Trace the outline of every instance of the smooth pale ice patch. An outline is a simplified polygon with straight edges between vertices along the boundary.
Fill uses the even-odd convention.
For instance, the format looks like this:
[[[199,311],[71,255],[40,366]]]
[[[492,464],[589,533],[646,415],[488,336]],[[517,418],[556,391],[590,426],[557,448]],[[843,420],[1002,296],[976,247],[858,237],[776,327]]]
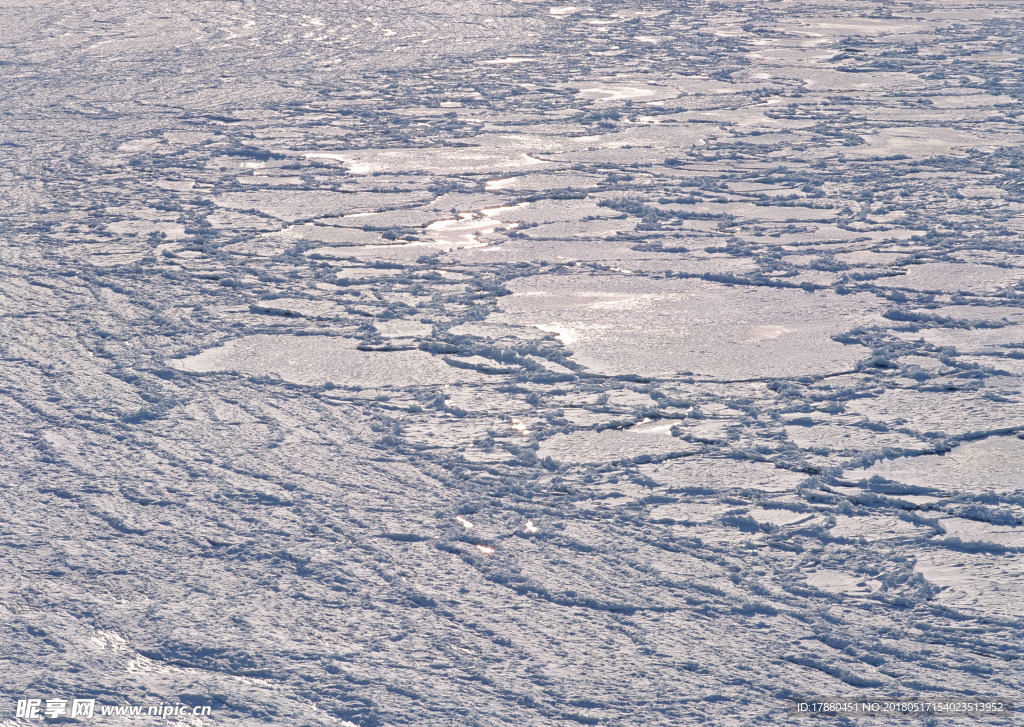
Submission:
[[[854,327],[881,321],[877,299],[867,295],[840,296],[831,292],[806,292],[801,290],[747,286],[732,286],[700,280],[652,280],[629,275],[586,276],[573,274],[536,276],[507,283],[514,295],[499,299],[503,318],[558,333],[560,340],[571,344],[575,360],[592,371],[609,375],[666,376],[685,371],[722,379],[762,378],[821,374],[849,368],[866,354],[864,347],[836,343],[832,337]]]
[[[806,475],[788,470],[779,469],[770,463],[751,460],[688,458],[656,464],[639,466],[641,473],[661,485],[674,488],[705,488],[724,491],[736,491],[748,489],[755,489],[767,492],[780,492],[795,491],[799,484],[806,479]]]
[[[650,515],[652,522],[665,524],[674,523],[687,524],[710,523],[719,519],[731,508],[727,505],[712,503],[672,503],[652,508]]]
[[[883,540],[916,540],[930,536],[932,531],[924,525],[918,525],[891,515],[874,514],[869,516],[857,516],[853,517],[844,515],[835,516],[835,524],[829,531],[830,536],[847,540],[873,542]]]
[[[642,88],[623,86],[616,87],[594,87],[582,88],[578,91],[578,95],[582,96],[595,98],[603,101],[615,101],[627,99],[641,98],[655,95],[655,91],[648,88]]]
[[[1014,143],[1011,139],[995,134],[977,134],[939,126],[901,127],[892,126],[876,134],[863,134],[865,144],[843,149],[846,157],[871,158],[899,155],[917,158],[946,155],[963,155],[966,148],[986,146],[993,147],[1004,146]],[[915,82],[911,74],[886,74],[889,78],[907,81],[912,86]],[[854,74],[845,73],[833,75],[832,79],[847,77],[863,77],[867,74]],[[836,91],[841,84],[825,83]],[[855,85],[864,88],[862,84]]]
[[[699,446],[668,436],[653,436],[649,433],[629,430],[603,430],[598,432],[592,431],[581,431],[568,434],[558,434],[542,443],[537,454],[542,458],[550,456],[554,461],[577,463],[598,463],[624,460],[631,461],[644,457],[652,457],[693,453],[699,450]]]
[[[538,61],[536,57],[524,56],[510,56],[512,57],[497,58],[483,61],[483,64],[490,65],[513,65]]]
[[[601,176],[574,171],[555,170],[549,172],[521,174],[517,176],[500,178],[487,181],[485,187],[487,191],[513,190],[518,192],[525,191],[539,191],[572,187],[578,189],[589,189],[597,187],[603,180]]]
[[[332,216],[338,217],[355,213],[376,211],[396,207],[422,203],[429,200],[429,193],[417,192],[383,192],[269,189],[240,192],[226,192],[214,198],[214,203],[223,208],[246,211],[254,209],[282,220],[292,222],[302,219]]]
[[[987,439],[965,443],[944,455],[926,455],[879,462],[864,472],[865,477],[876,475],[910,485],[933,488],[945,491],[965,491],[979,493],[990,491],[1000,493],[1024,491],[1024,441],[1015,437],[991,437]]]
[[[157,232],[163,233],[166,238],[177,239],[185,237],[185,226],[177,223],[158,220],[145,220],[137,219],[114,222],[107,225],[108,230],[118,235],[142,236]]]
[[[853,596],[858,595],[866,595],[878,589],[882,584],[878,580],[864,578],[863,576],[832,569],[820,568],[806,576],[807,583],[817,588],[831,592]]]
[[[860,426],[861,420],[854,417],[842,416],[831,416],[815,418],[801,416],[790,425],[784,427],[788,438],[800,448],[858,452],[869,451],[879,451],[886,448],[899,449],[910,449],[919,448],[922,443],[920,439],[899,431],[879,431]]]
[[[441,147],[419,148],[365,149],[338,152],[324,152],[315,154],[316,158],[342,162],[351,174],[365,174],[391,172],[403,174],[421,172],[452,174],[510,172],[533,169],[548,163],[516,149],[503,149],[493,145],[485,147]]]
[[[980,521],[969,518],[955,517],[939,518],[939,523],[943,528],[947,536],[958,539],[962,542],[976,544],[986,548],[993,544],[1013,550],[1017,550],[1024,546],[1024,528],[1014,525],[1003,525]],[[1016,515],[1012,510],[1005,513],[1008,521]]]
[[[373,323],[376,329],[382,336],[390,338],[413,338],[417,339],[429,337],[433,329],[431,325],[420,322],[407,320],[390,320],[388,321],[380,321]]]
[[[646,418],[641,422],[629,428],[629,431],[637,433],[671,436],[673,427],[684,423],[684,420],[678,419],[661,419],[651,420]]]
[[[937,328],[906,332],[896,332],[899,337],[909,341],[922,340],[939,348],[954,347],[959,353],[980,352],[1000,352],[1007,348],[1017,348],[1024,345],[1024,325],[1010,325],[1001,328],[971,329]]]
[[[511,229],[517,227],[518,223],[505,223],[498,217],[528,205],[528,201],[517,205],[487,208],[478,211],[458,213],[458,219],[448,218],[434,221],[427,225],[425,230],[435,242],[441,245],[457,247],[485,247],[487,243],[480,240],[480,236],[489,235],[500,229]]]
[[[576,332],[573,329],[566,326],[555,324],[535,324],[536,328],[546,333],[552,333],[564,345],[571,345],[576,342],[577,338]]]
[[[957,610],[978,612],[1019,618],[1024,612],[1024,564],[1019,557],[1002,554],[980,553],[967,553],[954,550],[935,549],[926,551],[917,555],[915,569],[940,590],[932,600],[937,603]]]
[[[970,263],[958,263],[938,262],[909,266],[906,276],[896,278],[894,282],[897,287],[915,290],[943,292],[982,292],[995,289],[1012,283],[1024,276],[1024,272],[1017,269]]]
[[[803,524],[807,523],[812,520],[816,519],[815,513],[797,512],[786,509],[768,509],[760,507],[756,507],[748,511],[746,514],[760,524],[764,524],[780,526],[785,526]]]
[[[489,218],[477,218],[471,213],[461,213],[459,219],[448,219],[435,221],[426,227],[426,231],[438,242],[456,246],[479,246],[485,244],[480,242],[477,236],[490,234],[500,227],[501,223]]]
[[[449,366],[442,360],[422,351],[365,351],[357,349],[355,340],[341,337],[278,335],[259,334],[230,341],[223,345],[171,363],[179,369],[199,373],[227,371],[258,375],[275,374],[287,381],[308,385],[321,385],[329,382],[345,386],[377,387],[445,384],[478,379],[480,375]]]
[[[906,428],[923,433],[941,433],[947,435],[961,435],[973,432],[1024,426],[1024,408],[1019,401],[1011,400],[1002,401],[982,399],[971,391],[933,391],[905,388],[888,390],[874,398],[851,400],[844,405],[847,410],[862,415],[875,422],[883,422],[891,428]]]

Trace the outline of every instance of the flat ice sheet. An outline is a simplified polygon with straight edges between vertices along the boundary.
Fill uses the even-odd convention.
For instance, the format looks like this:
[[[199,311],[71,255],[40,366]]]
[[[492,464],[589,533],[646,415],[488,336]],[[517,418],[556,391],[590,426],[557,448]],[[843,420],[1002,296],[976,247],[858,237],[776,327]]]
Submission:
[[[173,362],[176,367],[186,371],[197,372],[231,371],[257,375],[275,374],[288,381],[299,384],[320,385],[330,382],[338,385],[370,387],[415,386],[447,384],[474,379],[480,375],[447,365],[442,359],[419,350],[381,351],[358,350],[356,340],[341,337],[256,334],[229,341],[223,345]]]
[[[1005,493],[1024,492],[1024,440],[1011,436],[1003,436],[968,442],[943,455],[927,455],[882,461],[867,469],[864,476],[877,475],[910,485],[949,491],[963,491],[977,493],[991,491]]]
[[[837,343],[832,336],[879,319],[879,300],[867,295],[840,296],[832,292],[808,292],[798,289],[729,285],[697,279],[655,280],[620,274],[595,276],[575,275],[544,275],[513,281],[507,285],[515,294],[500,299],[500,309],[508,316],[557,333],[561,341],[574,352],[574,360],[596,374],[667,377],[686,372],[722,379],[766,378],[825,374],[849,369],[869,353],[862,346]]]

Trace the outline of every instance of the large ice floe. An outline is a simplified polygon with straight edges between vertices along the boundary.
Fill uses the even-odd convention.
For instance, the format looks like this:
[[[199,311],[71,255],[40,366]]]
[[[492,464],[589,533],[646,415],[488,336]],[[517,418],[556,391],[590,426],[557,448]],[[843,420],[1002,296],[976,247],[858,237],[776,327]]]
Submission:
[[[274,374],[287,381],[299,384],[336,384],[359,387],[401,387],[448,384],[460,381],[479,379],[479,375],[447,365],[439,358],[419,350],[361,350],[355,340],[341,337],[277,335],[258,334],[227,342],[223,345],[171,363],[182,370],[194,372],[229,371],[257,375]]]
[[[868,352],[862,346],[839,343],[832,338],[856,327],[879,322],[881,309],[876,297],[864,295],[839,296],[832,292],[752,286],[743,288],[697,279],[658,280],[634,275],[546,275],[517,280],[507,286],[514,294],[500,299],[499,307],[506,320],[524,321],[554,333],[573,353],[573,360],[594,373],[658,378],[687,372],[718,379],[745,379],[835,373],[850,368]]]

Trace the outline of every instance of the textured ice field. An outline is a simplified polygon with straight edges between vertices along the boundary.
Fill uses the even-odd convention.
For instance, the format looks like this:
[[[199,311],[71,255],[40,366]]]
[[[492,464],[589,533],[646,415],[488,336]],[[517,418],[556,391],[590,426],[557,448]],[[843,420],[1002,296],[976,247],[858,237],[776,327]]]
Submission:
[[[819,725],[785,711],[789,697],[1024,700],[1024,114],[1024,6],[1012,0],[630,2],[358,2],[38,3],[0,0],[0,616],[0,724],[54,723],[17,717],[17,699],[96,698],[97,705],[208,704],[211,715],[165,719],[95,714],[96,724],[257,725]],[[978,719],[837,717],[834,724],[974,724]]]

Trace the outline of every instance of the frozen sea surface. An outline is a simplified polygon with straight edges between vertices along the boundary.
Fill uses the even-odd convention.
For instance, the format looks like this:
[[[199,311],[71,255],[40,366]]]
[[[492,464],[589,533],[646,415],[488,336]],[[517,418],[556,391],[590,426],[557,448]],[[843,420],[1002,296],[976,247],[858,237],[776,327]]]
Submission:
[[[508,286],[514,295],[500,299],[499,306],[506,320],[529,322],[544,330],[555,332],[559,340],[574,352],[573,360],[597,374],[666,377],[688,372],[719,379],[748,379],[834,373],[849,369],[869,353],[862,345],[838,343],[833,337],[858,327],[880,322],[881,306],[875,297],[757,286],[741,288],[699,279],[659,280],[634,275],[570,276],[562,274],[518,279]]]
[[[393,350],[360,350],[354,340],[339,337],[278,335],[259,334],[227,342],[221,346],[173,362],[179,369],[194,372],[229,371],[258,375],[275,374],[289,382],[311,385],[328,383],[356,387],[409,387],[444,384],[480,379],[470,372],[447,365],[439,358],[423,351]]]
[[[207,704],[213,713],[167,723],[202,725],[817,725],[785,711],[788,697],[1024,699],[1024,438],[1024,178],[1021,2],[600,0],[586,4],[333,2],[71,3],[0,2],[0,553],[0,724],[22,724],[16,700],[97,698],[98,706]],[[140,718],[96,714],[95,723],[140,724]]]

